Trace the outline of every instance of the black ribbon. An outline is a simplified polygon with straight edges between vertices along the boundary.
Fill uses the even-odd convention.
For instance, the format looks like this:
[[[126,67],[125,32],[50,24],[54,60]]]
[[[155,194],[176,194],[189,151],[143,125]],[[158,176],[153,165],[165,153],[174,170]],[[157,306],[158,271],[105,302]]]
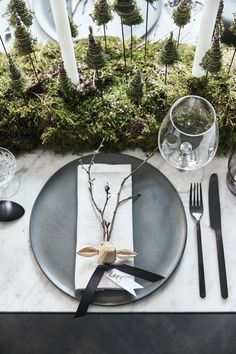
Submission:
[[[115,265],[117,264],[103,264],[105,265],[100,265],[96,268],[89,281],[82,295],[81,301],[75,314],[74,318],[85,316],[88,308],[92,301],[96,291],[101,279],[105,272],[115,268],[123,272],[149,281],[154,282],[164,279],[164,277],[158,274],[143,270],[143,269],[135,267],[125,264]]]

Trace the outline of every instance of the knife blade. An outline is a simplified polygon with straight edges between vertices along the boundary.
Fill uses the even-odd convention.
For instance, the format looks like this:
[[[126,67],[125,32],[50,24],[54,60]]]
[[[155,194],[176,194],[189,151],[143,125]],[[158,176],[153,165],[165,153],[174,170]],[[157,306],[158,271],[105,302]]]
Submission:
[[[220,199],[219,192],[218,177],[216,174],[212,174],[210,178],[209,187],[209,205],[210,225],[215,231],[216,237],[217,251],[219,271],[221,294],[223,298],[228,298],[228,291],[226,271],[225,262],[223,242],[222,236],[221,219]]]

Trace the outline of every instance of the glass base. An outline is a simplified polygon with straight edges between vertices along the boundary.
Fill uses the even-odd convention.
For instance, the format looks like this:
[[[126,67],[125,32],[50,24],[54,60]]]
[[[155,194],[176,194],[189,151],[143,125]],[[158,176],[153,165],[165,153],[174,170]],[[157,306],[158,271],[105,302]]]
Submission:
[[[174,181],[172,178],[172,182],[178,193],[189,193],[190,191],[190,184],[193,183],[199,183],[203,181],[204,175],[204,168],[200,168],[196,170],[175,170],[174,179]]]
[[[1,186],[0,189],[0,199],[8,199],[12,197],[12,196],[16,194],[19,188],[19,180],[17,176],[14,176],[12,180],[5,186]]]

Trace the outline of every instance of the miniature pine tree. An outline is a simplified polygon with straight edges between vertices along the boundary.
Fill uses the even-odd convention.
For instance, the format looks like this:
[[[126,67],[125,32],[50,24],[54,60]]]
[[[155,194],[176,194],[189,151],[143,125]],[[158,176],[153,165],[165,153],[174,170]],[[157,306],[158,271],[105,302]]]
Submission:
[[[177,46],[178,46],[180,38],[181,29],[190,22],[191,18],[191,6],[189,2],[189,0],[181,0],[181,1],[177,7],[174,11],[172,16],[175,24],[179,27],[179,31],[178,35]]]
[[[13,91],[17,92],[21,92],[23,89],[25,82],[25,81],[21,73],[21,72],[12,59],[10,55],[8,57],[9,70],[11,82],[11,87]]]
[[[90,25],[89,30],[89,36],[87,52],[86,57],[86,62],[89,67],[90,68],[95,70],[96,71],[100,69],[105,66],[106,61],[105,58],[100,42],[95,40],[94,36],[93,35],[92,28]]]
[[[134,4],[133,0],[115,0],[113,7],[114,6],[115,13],[116,11],[118,15],[122,17],[132,14],[134,10]]]
[[[234,14],[234,18],[232,23],[229,29],[231,33],[235,36],[236,36],[236,14]],[[233,54],[229,67],[228,73],[230,73],[230,71],[232,67],[233,63],[236,53],[236,46],[235,46]]]
[[[174,64],[178,59],[178,51],[175,43],[173,39],[173,32],[171,32],[170,36],[167,40],[161,52],[161,56],[160,59],[162,64],[165,65],[166,69],[165,72],[165,83],[167,83],[167,74],[168,66],[170,66]]]
[[[10,15],[9,21],[12,26],[15,27],[16,23],[15,21],[14,12],[16,12],[20,18],[20,19],[22,22],[26,27],[30,27],[31,26],[33,21],[33,17],[31,11],[28,10],[26,4],[24,0],[10,0],[9,4],[8,5],[8,11]]]
[[[121,21],[122,38],[123,48],[123,54],[124,62],[125,72],[126,82],[127,80],[127,74],[126,55],[126,50],[125,46],[124,35],[123,20],[125,16],[131,15],[134,11],[134,1],[132,0],[115,0],[113,7],[114,9],[120,17]]]
[[[71,33],[72,38],[76,38],[78,35],[78,27],[74,22],[73,20],[69,15],[68,19],[69,17],[69,21]]]
[[[231,25],[229,29],[232,34],[236,36],[236,14],[234,14],[234,17]]]
[[[146,24],[145,29],[146,27],[145,32],[145,55],[144,55],[146,59],[147,51],[147,40],[148,28],[148,24],[149,8],[149,4],[153,4],[156,0],[146,0],[146,17],[145,15],[146,19],[145,22]]]
[[[133,13],[130,14],[123,17],[123,24],[129,26],[130,26],[131,32],[131,42],[130,46],[131,54],[131,60],[132,62],[133,52],[133,41],[132,26],[134,25],[138,25],[142,23],[143,22],[143,18],[141,14],[140,10],[137,6],[136,4],[135,4]]]
[[[220,32],[219,25],[218,25],[215,30],[214,36],[211,47],[206,53],[202,60],[201,64],[203,68],[206,72],[206,76],[207,76],[209,72],[213,74],[220,72],[222,65],[222,54],[220,36]]]
[[[136,4],[134,4],[133,12],[132,12],[129,14],[123,16],[123,24],[128,25],[126,26],[138,25],[142,23],[143,23],[143,17],[142,17],[140,9],[138,8]]]
[[[143,88],[144,86],[141,73],[140,70],[137,70],[134,77],[131,81],[127,91],[127,95],[131,101],[139,105],[141,103],[143,95]]]
[[[108,0],[98,0],[95,2],[94,9],[94,10],[92,14],[92,17],[95,23],[99,26],[103,26],[104,36],[105,46],[106,52],[107,50],[106,29],[106,25],[112,18],[112,16],[111,7],[107,1]]]
[[[15,45],[20,55],[28,55],[34,52],[34,48],[35,42],[27,28],[22,22],[16,12],[13,13],[13,14],[15,21]]]
[[[62,62],[60,62],[58,69],[58,75],[59,73],[58,80],[58,88],[63,97],[66,101],[74,101],[76,93],[76,88],[75,86],[69,78],[66,71],[64,67],[64,63]]]
[[[32,37],[31,34],[28,29],[22,22],[20,18],[16,12],[12,12],[15,20],[15,46],[19,53],[19,54],[24,55],[28,55],[37,80],[38,80],[38,77],[37,72],[35,68],[33,60],[30,53],[34,53],[35,41]]]
[[[216,27],[218,23],[220,27],[220,33],[222,36],[224,29],[223,21],[222,17],[224,8],[224,0],[220,0],[220,1],[217,14],[216,20],[216,24],[215,28]]]

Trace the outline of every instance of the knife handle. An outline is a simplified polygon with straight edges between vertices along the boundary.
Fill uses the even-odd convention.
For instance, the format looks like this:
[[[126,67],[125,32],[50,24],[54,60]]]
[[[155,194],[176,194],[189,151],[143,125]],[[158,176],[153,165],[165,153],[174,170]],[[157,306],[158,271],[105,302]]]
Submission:
[[[224,252],[223,241],[222,237],[221,232],[216,230],[216,236],[217,248],[218,260],[219,270],[220,282],[221,292],[222,298],[227,298],[228,296],[228,292],[227,279],[226,272],[225,261]]]
[[[201,232],[200,221],[197,221],[196,225],[197,229],[197,240],[198,258],[198,263],[199,281],[199,291],[201,299],[206,297],[205,278],[204,269],[203,256],[202,247]]]

